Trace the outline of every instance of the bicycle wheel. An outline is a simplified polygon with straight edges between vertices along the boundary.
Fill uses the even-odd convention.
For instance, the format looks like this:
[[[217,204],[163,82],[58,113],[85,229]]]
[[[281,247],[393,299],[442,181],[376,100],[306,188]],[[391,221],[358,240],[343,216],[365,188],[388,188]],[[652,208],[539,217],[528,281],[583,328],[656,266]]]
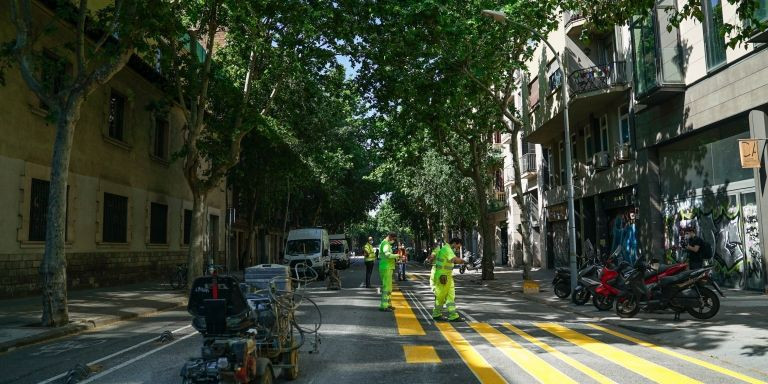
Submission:
[[[170,280],[170,284],[172,288],[172,289],[177,290],[181,289],[186,286],[186,278],[185,273],[182,269],[177,269],[171,276]]]

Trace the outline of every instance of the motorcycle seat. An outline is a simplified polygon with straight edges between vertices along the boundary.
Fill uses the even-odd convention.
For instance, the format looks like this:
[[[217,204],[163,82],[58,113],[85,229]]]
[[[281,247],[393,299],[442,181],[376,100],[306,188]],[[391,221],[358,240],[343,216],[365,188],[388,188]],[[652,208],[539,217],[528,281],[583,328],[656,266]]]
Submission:
[[[557,267],[555,271],[557,272],[555,273],[570,273],[570,269],[565,267]]]
[[[689,278],[689,277],[694,271],[685,271],[673,276],[666,276],[659,279],[659,285],[666,285],[675,284],[679,282],[684,281]]]
[[[659,269],[651,269],[647,270],[644,276],[646,279],[655,276],[664,272],[674,267],[675,267],[679,266],[676,264],[670,264],[666,265],[662,265],[657,268]]]

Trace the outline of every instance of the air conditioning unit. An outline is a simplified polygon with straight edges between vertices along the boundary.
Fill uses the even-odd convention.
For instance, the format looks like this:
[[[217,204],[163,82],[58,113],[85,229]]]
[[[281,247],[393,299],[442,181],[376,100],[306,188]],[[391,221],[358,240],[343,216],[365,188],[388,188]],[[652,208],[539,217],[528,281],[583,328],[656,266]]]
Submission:
[[[592,163],[596,171],[603,170],[610,168],[610,157],[608,151],[602,151],[604,152],[599,152],[593,155]]]
[[[628,142],[617,146],[615,150],[615,154],[614,158],[617,163],[623,163],[627,162],[631,160],[631,148]]]

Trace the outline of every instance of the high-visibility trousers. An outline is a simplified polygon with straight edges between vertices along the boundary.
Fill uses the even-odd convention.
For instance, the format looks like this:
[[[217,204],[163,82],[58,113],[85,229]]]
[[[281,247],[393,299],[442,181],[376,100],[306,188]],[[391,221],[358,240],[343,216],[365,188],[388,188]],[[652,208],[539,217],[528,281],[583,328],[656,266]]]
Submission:
[[[435,303],[433,311],[433,318],[438,318],[442,316],[444,308],[444,306],[448,313],[448,320],[459,318],[459,316],[456,310],[455,299],[455,288],[452,276],[448,276],[446,284],[441,284],[438,280],[434,281]]]
[[[388,268],[384,269],[380,268],[379,272],[381,283],[381,297],[380,308],[385,309],[391,306],[391,300],[392,286],[393,274],[394,268]]]

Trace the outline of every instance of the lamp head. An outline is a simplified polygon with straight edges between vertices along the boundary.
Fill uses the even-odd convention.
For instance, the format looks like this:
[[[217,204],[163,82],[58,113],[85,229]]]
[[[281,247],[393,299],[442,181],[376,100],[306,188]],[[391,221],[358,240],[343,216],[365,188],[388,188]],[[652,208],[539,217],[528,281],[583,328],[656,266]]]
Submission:
[[[500,11],[490,10],[483,10],[482,13],[483,16],[489,17],[498,22],[503,22],[507,20],[507,16],[504,12]]]

